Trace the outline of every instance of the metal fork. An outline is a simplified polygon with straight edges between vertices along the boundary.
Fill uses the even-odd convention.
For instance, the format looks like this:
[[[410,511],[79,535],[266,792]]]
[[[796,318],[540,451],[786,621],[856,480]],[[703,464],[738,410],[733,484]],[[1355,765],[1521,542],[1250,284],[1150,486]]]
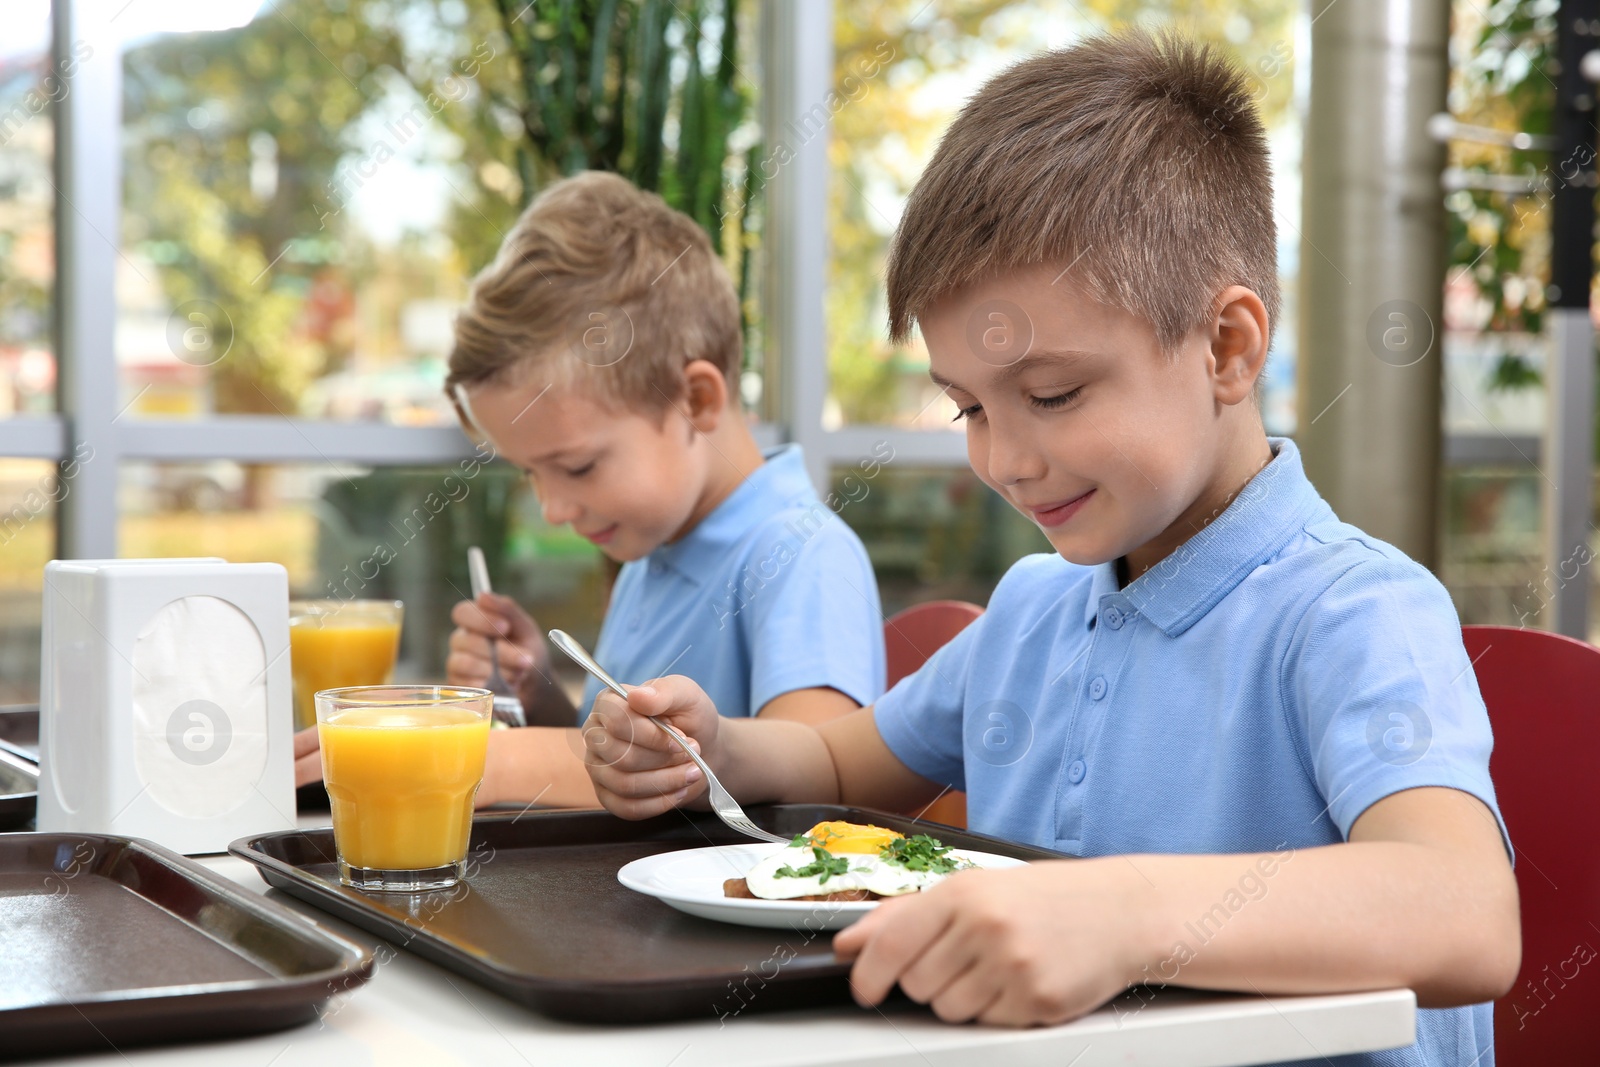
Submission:
[[[492,694],[492,717],[494,721],[509,727],[521,727],[527,725],[525,709],[515,691],[505,679],[500,670],[496,641],[490,637],[489,644],[490,676],[485,686]],[[491,590],[484,554],[479,546],[469,546],[468,551],[469,574],[474,602],[484,593]]]
[[[706,763],[677,729],[659,719],[653,719],[654,723],[676,741],[703,773],[709,788],[709,798],[714,813],[728,826],[748,836],[765,841],[788,844],[792,839],[775,835],[757,826],[722,785]],[[578,641],[562,630],[554,629],[549,632],[550,642],[607,687],[626,699],[628,694],[626,689],[609,674]]]

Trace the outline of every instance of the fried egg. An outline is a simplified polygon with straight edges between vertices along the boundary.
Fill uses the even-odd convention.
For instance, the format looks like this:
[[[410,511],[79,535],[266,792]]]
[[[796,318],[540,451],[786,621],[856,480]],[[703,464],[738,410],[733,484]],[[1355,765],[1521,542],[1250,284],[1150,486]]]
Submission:
[[[906,841],[901,833],[879,827],[835,821],[820,823],[785,847],[753,866],[744,877],[751,893],[761,899],[780,900],[852,890],[865,890],[887,897],[921,891],[945,879],[953,870],[914,870],[881,852],[887,848],[893,854],[895,841]],[[947,858],[956,869],[975,866],[971,861],[952,856]]]

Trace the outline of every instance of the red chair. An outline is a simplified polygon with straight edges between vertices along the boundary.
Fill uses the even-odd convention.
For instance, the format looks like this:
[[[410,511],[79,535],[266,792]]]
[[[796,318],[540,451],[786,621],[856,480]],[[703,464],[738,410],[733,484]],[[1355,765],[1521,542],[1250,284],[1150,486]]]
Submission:
[[[1521,899],[1522,963],[1515,987],[1495,1005],[1496,1058],[1501,1067],[1600,1064],[1600,830],[1595,823],[1600,811],[1600,649],[1570,638],[1536,630],[1493,626],[1466,626],[1462,632],[1495,733],[1491,770],[1499,803],[1516,855],[1516,876]]]
[[[892,686],[917,670],[940,648],[983,614],[983,608],[965,601],[943,600],[914,605],[889,618],[885,625],[885,644],[888,686]],[[966,827],[966,798],[964,793],[949,791],[924,809],[914,813],[920,818],[962,828]]]

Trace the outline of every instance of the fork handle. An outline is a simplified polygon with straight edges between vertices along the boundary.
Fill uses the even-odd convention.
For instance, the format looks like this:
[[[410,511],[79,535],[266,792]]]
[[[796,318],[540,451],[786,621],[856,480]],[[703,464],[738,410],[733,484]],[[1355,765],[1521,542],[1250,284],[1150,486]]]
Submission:
[[[676,742],[701,770],[709,783],[714,783],[719,781],[704,760],[689,743],[686,737],[676,728],[658,719],[652,719],[653,722]]]

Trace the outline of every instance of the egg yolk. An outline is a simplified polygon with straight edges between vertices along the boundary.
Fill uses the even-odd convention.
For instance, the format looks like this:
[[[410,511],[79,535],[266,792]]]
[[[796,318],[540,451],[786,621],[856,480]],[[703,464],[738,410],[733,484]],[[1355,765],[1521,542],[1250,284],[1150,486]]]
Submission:
[[[904,837],[899,832],[871,825],[854,824],[842,821],[825,821],[815,825],[807,834],[813,843],[834,854],[845,853],[876,855],[880,849],[892,841]]]

